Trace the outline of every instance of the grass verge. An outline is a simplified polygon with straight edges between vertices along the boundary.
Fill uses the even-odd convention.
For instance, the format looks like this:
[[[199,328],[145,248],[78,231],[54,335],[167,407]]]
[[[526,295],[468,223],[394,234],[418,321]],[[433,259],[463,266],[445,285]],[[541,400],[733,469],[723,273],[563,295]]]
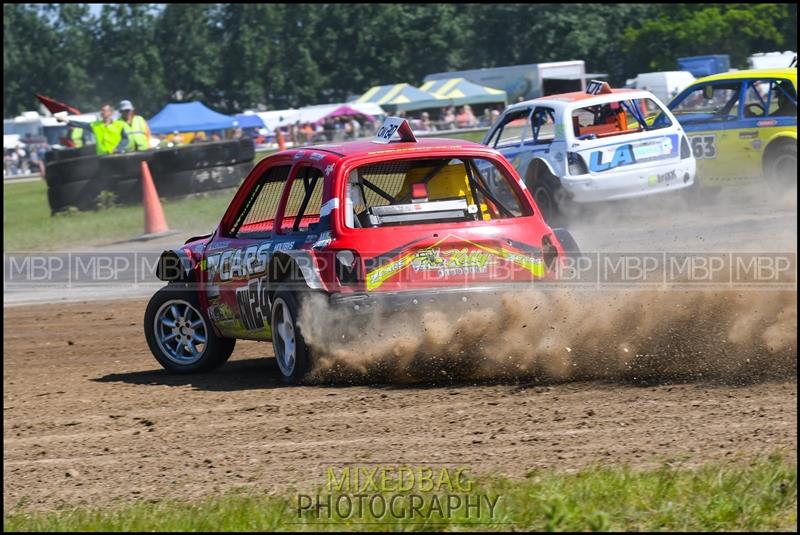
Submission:
[[[797,490],[796,465],[778,455],[759,460],[729,464],[710,464],[693,470],[666,467],[640,472],[626,467],[593,467],[574,474],[558,474],[550,471],[532,472],[522,481],[496,479],[480,481],[470,493],[499,497],[492,517],[486,508],[468,518],[463,511],[443,519],[435,513],[429,518],[396,518],[389,514],[379,517],[369,515],[352,518],[319,519],[311,517],[298,518],[296,496],[266,497],[232,491],[222,497],[191,503],[168,501],[156,503],[137,503],[110,510],[73,509],[34,514],[16,511],[4,517],[4,530],[11,531],[213,531],[370,530],[556,530],[560,531],[655,530],[705,531],[756,530],[795,530],[797,523]],[[391,494],[383,493],[388,503]]]
[[[121,206],[98,211],[74,212],[51,217],[47,196],[47,188],[44,181],[4,184],[3,193],[3,251],[37,251],[74,249],[78,247],[134,238],[144,233],[144,214],[142,206]],[[193,233],[212,230],[218,224],[236,189],[227,189],[181,199],[162,199],[162,205],[169,228],[183,230],[187,235],[176,237],[177,242]]]

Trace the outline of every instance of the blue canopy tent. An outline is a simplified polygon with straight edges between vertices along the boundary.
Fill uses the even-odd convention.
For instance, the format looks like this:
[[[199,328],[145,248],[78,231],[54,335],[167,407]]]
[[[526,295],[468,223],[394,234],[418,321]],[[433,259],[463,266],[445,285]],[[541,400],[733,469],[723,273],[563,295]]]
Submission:
[[[208,108],[200,102],[195,102],[167,104],[162,110],[148,121],[152,134],[165,134],[175,132],[191,132],[228,129],[236,126],[234,118],[214,111]]]
[[[234,120],[238,123],[237,126],[243,129],[252,128],[264,128],[265,124],[263,120],[257,114],[253,113],[244,113],[242,114],[238,114],[234,116]]]

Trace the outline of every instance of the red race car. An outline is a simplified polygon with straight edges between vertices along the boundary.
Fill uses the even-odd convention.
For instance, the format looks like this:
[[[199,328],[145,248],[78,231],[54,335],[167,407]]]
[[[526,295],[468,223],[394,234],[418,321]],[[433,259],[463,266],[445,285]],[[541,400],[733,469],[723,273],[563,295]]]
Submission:
[[[554,277],[559,260],[578,249],[568,232],[548,227],[515,169],[497,151],[472,142],[433,138],[417,140],[405,119],[388,118],[375,139],[281,151],[259,162],[245,179],[213,234],[188,240],[184,246],[161,254],[156,276],[169,283],[150,299],[144,321],[147,342],[156,359],[170,372],[208,371],[224,363],[233,351],[236,338],[272,341],[278,366],[285,383],[298,384],[311,369],[313,356],[297,322],[309,294],[324,295],[328,312],[347,322],[355,315],[430,305],[446,306],[449,301],[476,302],[487,290],[506,289]]]

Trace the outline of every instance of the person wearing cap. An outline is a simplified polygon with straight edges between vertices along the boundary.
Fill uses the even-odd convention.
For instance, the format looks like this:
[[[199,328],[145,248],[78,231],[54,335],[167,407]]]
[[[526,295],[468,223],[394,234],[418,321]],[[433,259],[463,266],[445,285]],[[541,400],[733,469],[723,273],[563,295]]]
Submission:
[[[119,120],[124,122],[124,127],[127,133],[128,143],[126,150],[131,151],[144,151],[150,149],[150,139],[151,135],[149,126],[144,118],[140,115],[135,114],[133,104],[128,100],[122,100],[119,104],[118,108],[121,116]]]
[[[103,155],[124,152],[129,143],[127,132],[126,128],[122,122],[113,118],[114,111],[111,105],[106,103],[101,106],[100,111],[100,119],[90,123],[67,119],[66,112],[54,114],[57,120],[68,123],[67,125],[76,129],[90,130],[94,135],[96,142],[96,155]]]

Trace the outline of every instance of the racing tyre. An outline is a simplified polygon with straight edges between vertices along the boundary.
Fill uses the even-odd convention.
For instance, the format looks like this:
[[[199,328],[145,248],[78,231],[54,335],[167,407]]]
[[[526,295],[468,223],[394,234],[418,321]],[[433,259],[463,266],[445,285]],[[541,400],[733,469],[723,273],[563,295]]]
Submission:
[[[796,142],[784,142],[774,148],[770,148],[765,156],[764,173],[766,179],[770,186],[777,190],[781,190],[787,187],[795,187],[797,183],[797,146]]]
[[[560,243],[565,253],[569,256],[580,256],[581,254],[580,248],[574,238],[568,230],[564,228],[553,228],[553,233]]]
[[[559,183],[558,178],[553,175],[546,169],[541,169],[534,177],[527,185],[545,221],[551,225],[559,223],[563,217],[563,208],[567,201],[565,192]]]
[[[190,373],[211,371],[225,363],[232,353],[235,345],[235,339],[219,337],[214,331],[209,320],[201,310],[196,292],[184,286],[168,285],[158,291],[151,299],[146,308],[144,319],[145,336],[149,347],[156,360],[167,370],[173,373]]]
[[[67,184],[86,180],[93,179],[99,176],[99,157],[92,155],[71,159],[60,159],[46,165],[46,172],[45,177],[49,186],[54,187],[59,187]]]
[[[310,351],[305,342],[301,331],[297,323],[300,313],[303,294],[291,291],[287,286],[279,286],[272,299],[271,314],[272,343],[277,364],[280,371],[282,381],[289,385],[296,385],[301,384],[310,370],[312,361]]]
[[[69,207],[74,207],[80,210],[92,210],[96,208],[98,195],[103,191],[110,188],[107,180],[99,179],[88,179],[55,186],[48,186],[48,200],[53,214]]]
[[[141,178],[137,177],[136,178],[122,179],[117,181],[112,191],[118,195],[117,201],[122,204],[133,204],[138,202],[142,202],[142,195],[143,197]]]
[[[67,160],[85,156],[94,156],[96,152],[94,145],[87,145],[80,148],[71,148],[46,151],[44,159],[46,165],[61,160]]]

